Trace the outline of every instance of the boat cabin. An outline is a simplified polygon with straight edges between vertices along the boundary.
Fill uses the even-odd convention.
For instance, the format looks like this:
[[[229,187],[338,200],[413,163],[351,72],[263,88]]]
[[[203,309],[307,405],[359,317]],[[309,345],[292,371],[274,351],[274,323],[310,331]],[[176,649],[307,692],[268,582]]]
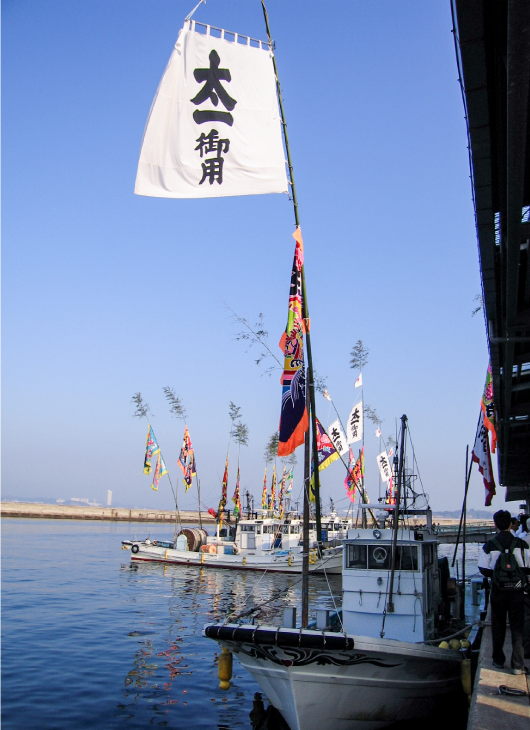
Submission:
[[[389,529],[353,529],[349,530],[343,553],[343,623],[346,633],[377,638],[386,638],[415,643],[435,638],[441,592],[438,562],[436,537],[426,532],[403,529],[399,530],[396,550],[395,571],[392,601],[395,609],[390,613],[388,603],[392,558],[393,531]]]

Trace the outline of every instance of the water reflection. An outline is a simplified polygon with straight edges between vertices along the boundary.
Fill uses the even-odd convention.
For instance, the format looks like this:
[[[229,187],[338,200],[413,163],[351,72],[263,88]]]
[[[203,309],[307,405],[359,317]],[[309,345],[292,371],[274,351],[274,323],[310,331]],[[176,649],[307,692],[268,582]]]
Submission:
[[[281,625],[284,605],[301,605],[301,576],[287,574],[268,574],[207,569],[196,567],[133,563],[122,567],[136,600],[131,607],[129,638],[133,644],[129,667],[123,679],[123,700],[118,704],[116,716],[126,721],[148,710],[149,724],[160,726],[176,723],[206,721],[204,726],[230,729],[250,726],[254,730],[289,730],[276,708],[265,705],[257,685],[235,660],[232,688],[227,692],[219,691],[217,673],[219,645],[203,638],[201,632],[205,622],[224,621],[229,613],[238,613],[252,606],[264,604],[258,617],[259,624]],[[325,576],[310,576],[310,604],[314,615],[317,608],[334,608]],[[333,576],[329,581],[337,602],[341,594],[341,577]]]

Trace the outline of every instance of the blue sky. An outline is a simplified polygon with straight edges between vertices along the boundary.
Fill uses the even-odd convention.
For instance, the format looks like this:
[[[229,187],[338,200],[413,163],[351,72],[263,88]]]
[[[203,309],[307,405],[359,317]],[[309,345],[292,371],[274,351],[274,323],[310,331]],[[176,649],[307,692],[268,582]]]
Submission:
[[[279,372],[267,377],[236,337],[238,330],[222,302],[252,322],[263,312],[273,348],[285,326],[290,270],[294,247],[292,206],[285,195],[273,195],[204,200],[169,200],[137,197],[133,193],[140,143],[149,108],[182,23],[193,4],[179,0],[49,1],[4,1],[3,14],[3,492],[20,496],[86,497],[102,503],[109,488],[120,503],[170,508],[172,495],[166,482],[155,494],[142,470],[146,425],[132,417],[131,395],[140,390],[155,414],[152,422],[173,480],[178,479],[177,462],[184,427],[169,415],[161,388],[170,384],[185,402],[206,507],[217,505],[229,433],[228,402],[239,404],[250,431],[250,445],[241,452],[242,487],[260,495],[265,441],[277,427],[280,409]],[[268,8],[288,122],[306,256],[306,271],[315,363],[345,420],[356,397],[348,355],[358,338],[371,350],[364,376],[365,399],[383,417],[383,435],[393,434],[402,412],[408,416],[423,483],[434,509],[457,509],[461,506],[466,444],[473,441],[488,357],[483,319],[470,315],[480,284],[463,112],[454,54],[449,2],[340,0],[332,5],[269,0]],[[195,13],[197,20],[262,39],[266,35],[259,0],[210,0]],[[367,489],[373,500],[378,497],[377,439],[367,424]],[[323,475],[323,498],[344,499],[343,468],[335,463]],[[480,475],[473,476],[469,506],[481,508],[484,492]],[[326,401],[318,396],[317,411],[325,425],[335,419]],[[230,493],[234,488],[236,451],[231,451]],[[197,505],[191,491],[179,501],[183,508]],[[295,494],[302,483],[300,454]],[[504,489],[492,505],[503,506]]]

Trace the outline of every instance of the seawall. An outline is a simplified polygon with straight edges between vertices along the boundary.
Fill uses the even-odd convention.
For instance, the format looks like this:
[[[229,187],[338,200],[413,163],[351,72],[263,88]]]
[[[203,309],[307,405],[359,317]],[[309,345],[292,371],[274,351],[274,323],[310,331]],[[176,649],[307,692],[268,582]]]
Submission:
[[[175,523],[176,515],[174,510],[131,509],[123,508],[43,504],[16,502],[1,502],[1,516],[10,517],[91,520],[120,521],[149,522],[164,522],[170,524]],[[199,524],[199,511],[192,511],[180,510],[180,521],[184,523]],[[202,523],[214,524],[215,520],[206,511],[201,514]]]

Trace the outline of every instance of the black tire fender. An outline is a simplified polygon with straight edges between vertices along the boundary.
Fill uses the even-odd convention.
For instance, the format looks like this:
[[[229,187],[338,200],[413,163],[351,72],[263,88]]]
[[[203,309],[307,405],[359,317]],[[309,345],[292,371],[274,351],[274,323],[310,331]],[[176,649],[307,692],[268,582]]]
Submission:
[[[137,554],[139,551],[139,546],[135,544],[133,546],[132,544],[131,551],[132,553]]]

